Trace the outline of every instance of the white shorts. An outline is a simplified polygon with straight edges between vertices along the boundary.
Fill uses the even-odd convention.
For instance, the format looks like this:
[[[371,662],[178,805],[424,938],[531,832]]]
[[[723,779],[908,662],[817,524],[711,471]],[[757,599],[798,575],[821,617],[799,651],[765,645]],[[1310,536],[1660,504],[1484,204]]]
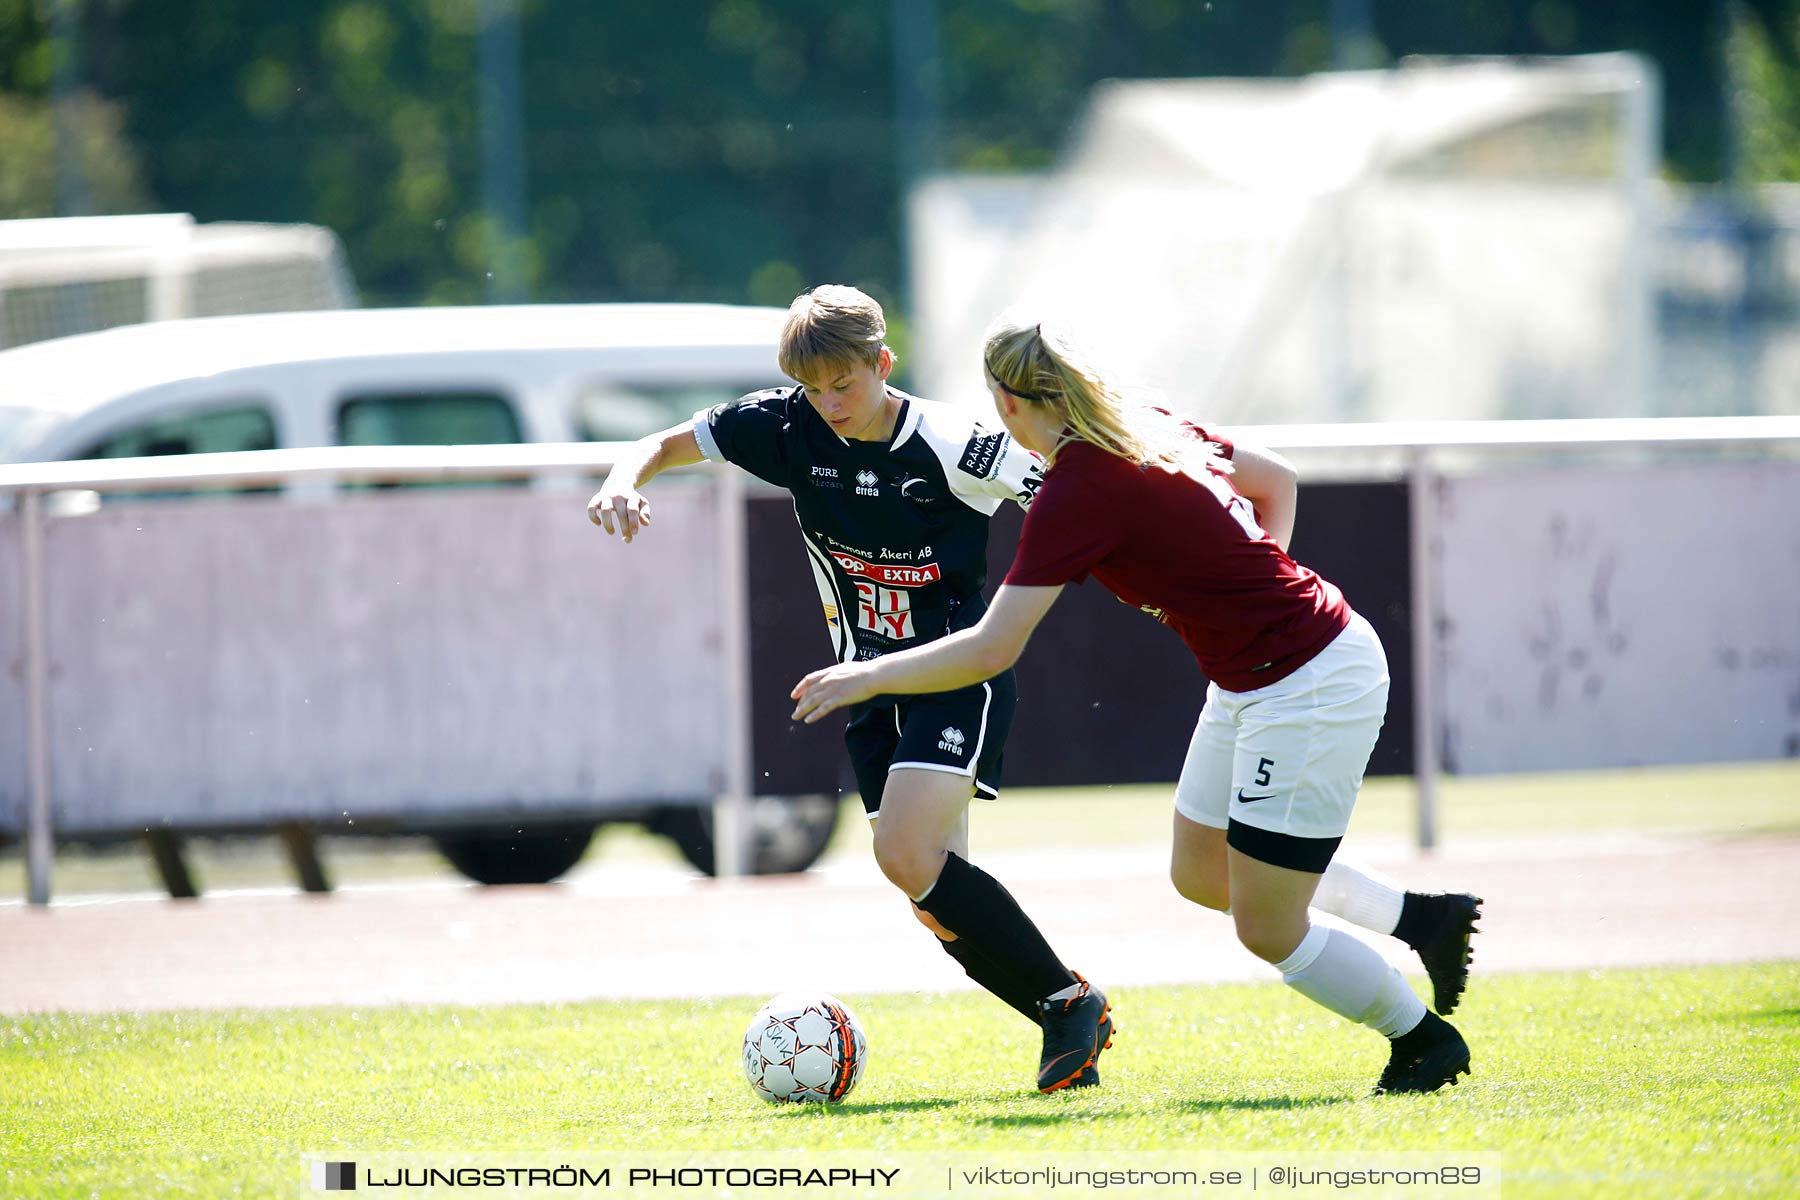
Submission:
[[[1284,679],[1261,689],[1237,693],[1210,685],[1176,791],[1176,810],[1193,822],[1233,831],[1231,844],[1261,860],[1321,872],[1344,834],[1386,711],[1389,688],[1387,662],[1378,637],[1365,618],[1353,612],[1349,626],[1312,660]],[[1307,840],[1284,848],[1286,839]]]

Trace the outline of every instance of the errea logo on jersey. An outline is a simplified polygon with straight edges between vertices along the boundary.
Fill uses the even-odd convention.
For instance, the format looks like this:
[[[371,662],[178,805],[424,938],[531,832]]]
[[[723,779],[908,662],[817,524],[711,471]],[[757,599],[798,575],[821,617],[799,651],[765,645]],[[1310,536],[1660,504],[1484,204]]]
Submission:
[[[941,733],[941,739],[938,745],[939,749],[952,753],[960,757],[964,752],[965,734],[957,727],[946,727]]]
[[[875,472],[866,469],[858,472],[855,478],[858,486],[854,489],[856,494],[867,496],[879,496],[878,477]]]

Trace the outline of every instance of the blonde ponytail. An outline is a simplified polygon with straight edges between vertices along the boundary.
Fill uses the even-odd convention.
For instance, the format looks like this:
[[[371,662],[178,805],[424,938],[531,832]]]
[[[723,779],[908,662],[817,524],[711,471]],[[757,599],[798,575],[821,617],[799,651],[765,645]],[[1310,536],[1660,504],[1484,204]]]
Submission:
[[[1067,431],[1064,441],[1080,439],[1140,466],[1156,463],[1173,465],[1204,446],[1184,435],[1178,420],[1149,407],[1131,404],[1063,339],[1040,324],[1027,325],[1004,318],[990,330],[983,354],[988,375],[1006,391],[1025,402],[1049,408],[1062,420]],[[1054,464],[1054,448],[1046,459]]]

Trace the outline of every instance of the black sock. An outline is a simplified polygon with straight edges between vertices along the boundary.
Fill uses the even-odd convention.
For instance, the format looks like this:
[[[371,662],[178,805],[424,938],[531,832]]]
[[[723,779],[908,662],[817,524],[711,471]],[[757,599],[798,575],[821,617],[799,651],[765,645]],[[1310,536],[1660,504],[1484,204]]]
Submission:
[[[1448,1024],[1435,1014],[1427,1010],[1422,1019],[1413,1029],[1389,1039],[1396,1053],[1415,1055],[1422,1053],[1435,1039]]]
[[[1395,927],[1394,936],[1416,949],[1434,933],[1440,915],[1430,902],[1434,897],[1408,890],[1404,895],[1402,911]]]
[[[961,938],[946,940],[939,938],[942,949],[961,965],[967,975],[987,991],[999,998],[1037,1025],[1041,1025],[1041,1018],[1036,1007],[1037,998],[1017,976]]]
[[[991,876],[950,851],[938,879],[918,907],[933,916],[946,929],[969,941],[973,948],[1017,978],[1035,1000],[1046,997],[1076,982],[1075,977],[1060,961],[1039,930],[1006,889]]]

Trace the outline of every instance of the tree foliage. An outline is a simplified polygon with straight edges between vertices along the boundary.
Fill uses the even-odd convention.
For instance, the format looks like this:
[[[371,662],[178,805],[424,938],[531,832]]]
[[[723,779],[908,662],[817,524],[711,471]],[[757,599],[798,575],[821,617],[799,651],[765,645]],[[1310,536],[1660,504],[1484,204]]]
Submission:
[[[808,280],[853,279],[890,298],[901,275],[900,147],[896,146],[893,0],[706,0],[664,5],[521,0],[530,288],[537,299],[708,299],[781,303]],[[478,301],[492,247],[482,202],[476,61],[480,0],[84,0],[82,64],[103,130],[107,104],[124,118],[124,137],[93,165],[143,163],[144,189],[127,168],[106,203],[193,211],[199,218],[321,222],[344,237],[356,275],[371,303]],[[1107,77],[1298,74],[1331,65],[1331,0],[940,0],[942,164],[956,169],[1015,169],[1048,164],[1066,143],[1092,83]],[[1664,81],[1668,170],[1680,179],[1718,179],[1726,158],[1721,15],[1735,9],[1754,93],[1746,103],[1753,169],[1794,175],[1800,111],[1800,0],[1437,0],[1429,5],[1373,0],[1375,52],[1390,61],[1413,55],[1564,54],[1631,48],[1655,58]],[[0,202],[15,212],[44,204],[44,100],[51,82],[42,5],[69,0],[0,0]]]
[[[1800,13],[1787,13],[1771,24],[1746,23],[1735,31],[1730,50],[1737,56],[1746,86],[1737,100],[1742,105],[1744,173],[1750,181],[1800,180],[1800,71],[1793,69],[1800,56]]]
[[[47,98],[0,92],[0,219],[44,216],[57,211],[57,134],[54,110]],[[85,90],[71,99],[67,125],[73,135],[88,207],[95,212],[140,212],[150,206],[136,154],[123,135],[124,115],[120,106]]]

